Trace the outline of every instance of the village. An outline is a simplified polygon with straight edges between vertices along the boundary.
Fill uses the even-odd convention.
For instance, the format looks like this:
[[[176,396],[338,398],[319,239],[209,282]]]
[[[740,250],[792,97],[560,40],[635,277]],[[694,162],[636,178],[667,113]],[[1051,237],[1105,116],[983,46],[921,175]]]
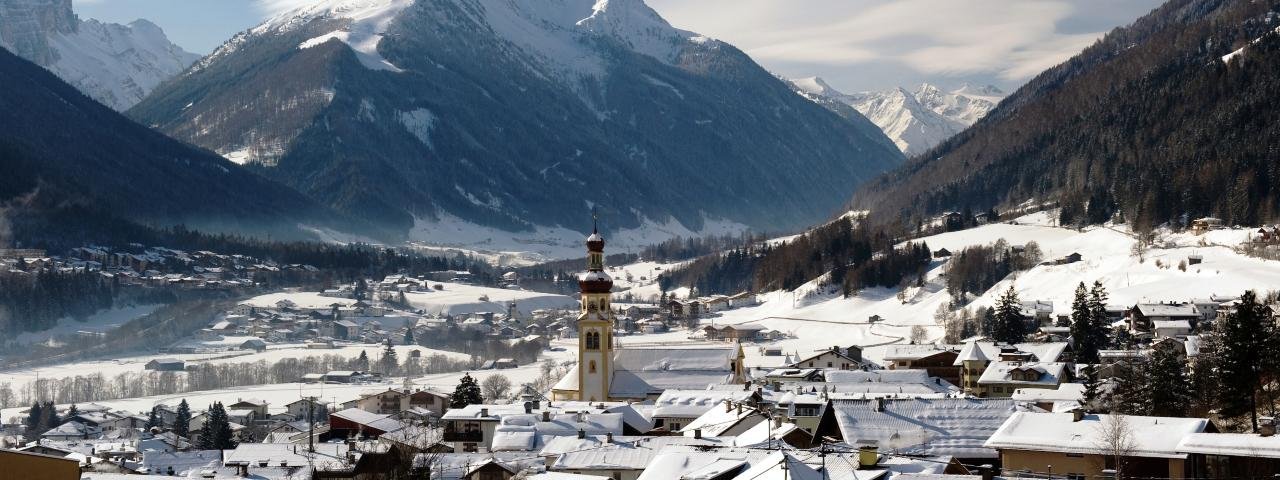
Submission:
[[[1239,426],[1216,423],[1195,401],[1180,395],[1185,408],[1161,417],[1151,404],[1141,414],[1123,413],[1136,401],[1131,388],[1150,396],[1149,377],[1171,364],[1180,383],[1189,389],[1197,368],[1225,347],[1204,335],[1240,318],[1243,311],[1274,331],[1280,307],[1249,295],[1106,304],[1104,292],[1085,308],[1059,309],[1052,300],[1008,300],[991,308],[1018,325],[1018,341],[1003,341],[999,327],[954,343],[897,324],[889,314],[847,320],[875,335],[874,328],[897,328],[906,332],[889,344],[833,343],[797,348],[796,332],[777,330],[771,317],[752,321],[778,299],[751,294],[667,299],[662,304],[615,303],[613,267],[604,266],[604,240],[597,233],[588,239],[588,269],[578,276],[579,299],[520,290],[518,274],[504,275],[502,289],[465,284],[466,272],[386,276],[313,292],[291,289],[251,297],[142,366],[150,375],[201,375],[203,359],[194,355],[291,353],[304,367],[288,384],[294,393],[250,387],[225,391],[206,404],[177,391],[154,402],[108,400],[5,409],[6,462],[26,468],[75,471],[87,479],[120,479],[138,473],[192,478],[753,479],[753,478],[875,479],[875,478],[1235,478],[1280,472],[1280,440],[1275,440],[1275,418],[1258,412],[1252,432],[1239,432]],[[347,351],[347,357],[322,363],[305,356]],[[1102,338],[1082,342],[1080,326],[1084,321]],[[457,367],[456,373],[428,373],[433,364]]]

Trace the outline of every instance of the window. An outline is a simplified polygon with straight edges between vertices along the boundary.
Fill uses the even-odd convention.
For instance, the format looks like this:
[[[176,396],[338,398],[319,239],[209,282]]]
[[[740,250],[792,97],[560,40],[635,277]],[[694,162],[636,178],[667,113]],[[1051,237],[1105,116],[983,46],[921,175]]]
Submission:
[[[832,362],[827,362],[827,367],[830,368],[833,366]]]
[[[463,451],[469,453],[475,453],[478,451],[476,443],[463,443]]]
[[[596,362],[593,360],[589,362],[589,373],[593,374],[597,372]]]
[[[668,431],[673,432],[678,431],[682,429],[682,423],[678,422],[671,422],[667,425],[669,425]]]
[[[1066,479],[1069,480],[1085,480],[1086,478],[1087,477],[1083,474],[1075,473],[1070,473],[1066,475]]]
[[[585,334],[584,339],[585,349],[590,350],[598,350],[600,347],[600,334],[594,331],[590,331]]]
[[[818,416],[819,405],[795,405],[794,409],[796,417],[813,417]]]

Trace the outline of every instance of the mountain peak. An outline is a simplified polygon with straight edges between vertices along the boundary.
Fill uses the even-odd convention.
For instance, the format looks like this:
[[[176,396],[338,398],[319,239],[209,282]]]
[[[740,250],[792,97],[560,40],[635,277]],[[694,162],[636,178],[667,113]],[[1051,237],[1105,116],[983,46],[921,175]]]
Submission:
[[[842,95],[842,93],[830,86],[823,78],[816,76],[800,78],[791,80],[793,84],[806,93],[813,95],[825,97]]]

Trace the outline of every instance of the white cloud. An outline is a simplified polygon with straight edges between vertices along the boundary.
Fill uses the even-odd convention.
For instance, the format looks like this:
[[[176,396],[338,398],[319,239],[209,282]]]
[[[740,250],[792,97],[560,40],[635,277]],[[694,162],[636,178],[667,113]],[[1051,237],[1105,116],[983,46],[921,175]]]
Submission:
[[[675,25],[728,41],[741,48],[767,68],[789,70],[783,73],[845,77],[835,86],[858,89],[868,78],[894,76],[888,80],[903,85],[942,78],[980,77],[1008,85],[1021,83],[1044,69],[1066,60],[1119,23],[1129,22],[1153,6],[1159,0],[1132,0],[1124,2],[1089,0],[820,0],[791,1],[775,0],[648,0],[651,5]]]

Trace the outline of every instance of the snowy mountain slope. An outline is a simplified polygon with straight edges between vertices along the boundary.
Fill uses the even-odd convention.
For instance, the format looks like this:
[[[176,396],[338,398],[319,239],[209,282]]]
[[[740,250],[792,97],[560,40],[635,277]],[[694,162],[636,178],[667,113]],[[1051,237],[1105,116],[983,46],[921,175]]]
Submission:
[[[760,230],[796,229],[826,217],[862,181],[901,162],[902,157],[885,135],[864,119],[835,114],[799,97],[733,46],[672,27],[640,0],[440,0],[326,0],[280,15],[237,36],[130,111],[130,115],[177,138],[208,148],[296,188],[335,209],[405,233],[406,238],[454,244],[457,229],[479,232],[499,250],[514,242],[565,229],[579,231],[594,208],[610,230],[634,230],[649,225],[679,225],[670,231],[704,232],[732,224]]]
[[[145,20],[137,20],[127,25],[104,23],[92,19],[82,20],[72,13],[72,0],[0,0],[0,46],[9,50],[48,69],[89,96],[117,110],[125,110],[138,102],[162,82],[172,77],[199,59],[199,55],[190,53],[171,43],[159,27]]]
[[[967,304],[968,308],[994,305],[1001,294],[1012,284],[1022,300],[1053,301],[1055,314],[1068,314],[1077,283],[1101,281],[1109,293],[1109,304],[1127,306],[1142,302],[1182,301],[1219,295],[1238,295],[1248,289],[1267,291],[1280,283],[1280,262],[1260,259],[1237,253],[1233,248],[1250,238],[1248,229],[1214,231],[1202,236],[1161,231],[1155,247],[1148,250],[1142,260],[1131,252],[1135,240],[1123,225],[1096,226],[1080,230],[1053,226],[1054,211],[1023,216],[1012,223],[1000,223],[918,239],[933,249],[946,248],[954,253],[968,246],[987,245],[1002,239],[1013,245],[1038,242],[1048,260],[1079,252],[1083,261],[1065,265],[1040,265],[1003,280]],[[897,297],[897,289],[871,288],[848,298],[815,289],[817,281],[791,291],[766,292],[760,296],[765,300],[760,306],[728,310],[713,320],[717,324],[755,323],[797,336],[777,343],[786,352],[804,354],[835,345],[858,345],[868,347],[863,354],[878,360],[885,344],[909,342],[911,327],[918,325],[928,328],[930,341],[941,338],[943,329],[932,320],[938,308],[953,301],[944,286],[945,260],[935,260],[929,268],[924,288],[907,287],[905,303]],[[1200,255],[1204,262],[1179,271],[1177,264],[1191,255]],[[879,315],[884,321],[873,325],[866,322],[871,315]]]
[[[967,85],[952,91],[945,91],[926,83],[922,84],[913,92],[900,88],[887,90],[845,94],[833,88],[819,77],[809,77],[791,81],[806,97],[830,99],[851,106],[864,115],[884,131],[908,157],[920,154],[963,130],[984,116],[999,103],[1004,93],[994,86],[974,87]]]

